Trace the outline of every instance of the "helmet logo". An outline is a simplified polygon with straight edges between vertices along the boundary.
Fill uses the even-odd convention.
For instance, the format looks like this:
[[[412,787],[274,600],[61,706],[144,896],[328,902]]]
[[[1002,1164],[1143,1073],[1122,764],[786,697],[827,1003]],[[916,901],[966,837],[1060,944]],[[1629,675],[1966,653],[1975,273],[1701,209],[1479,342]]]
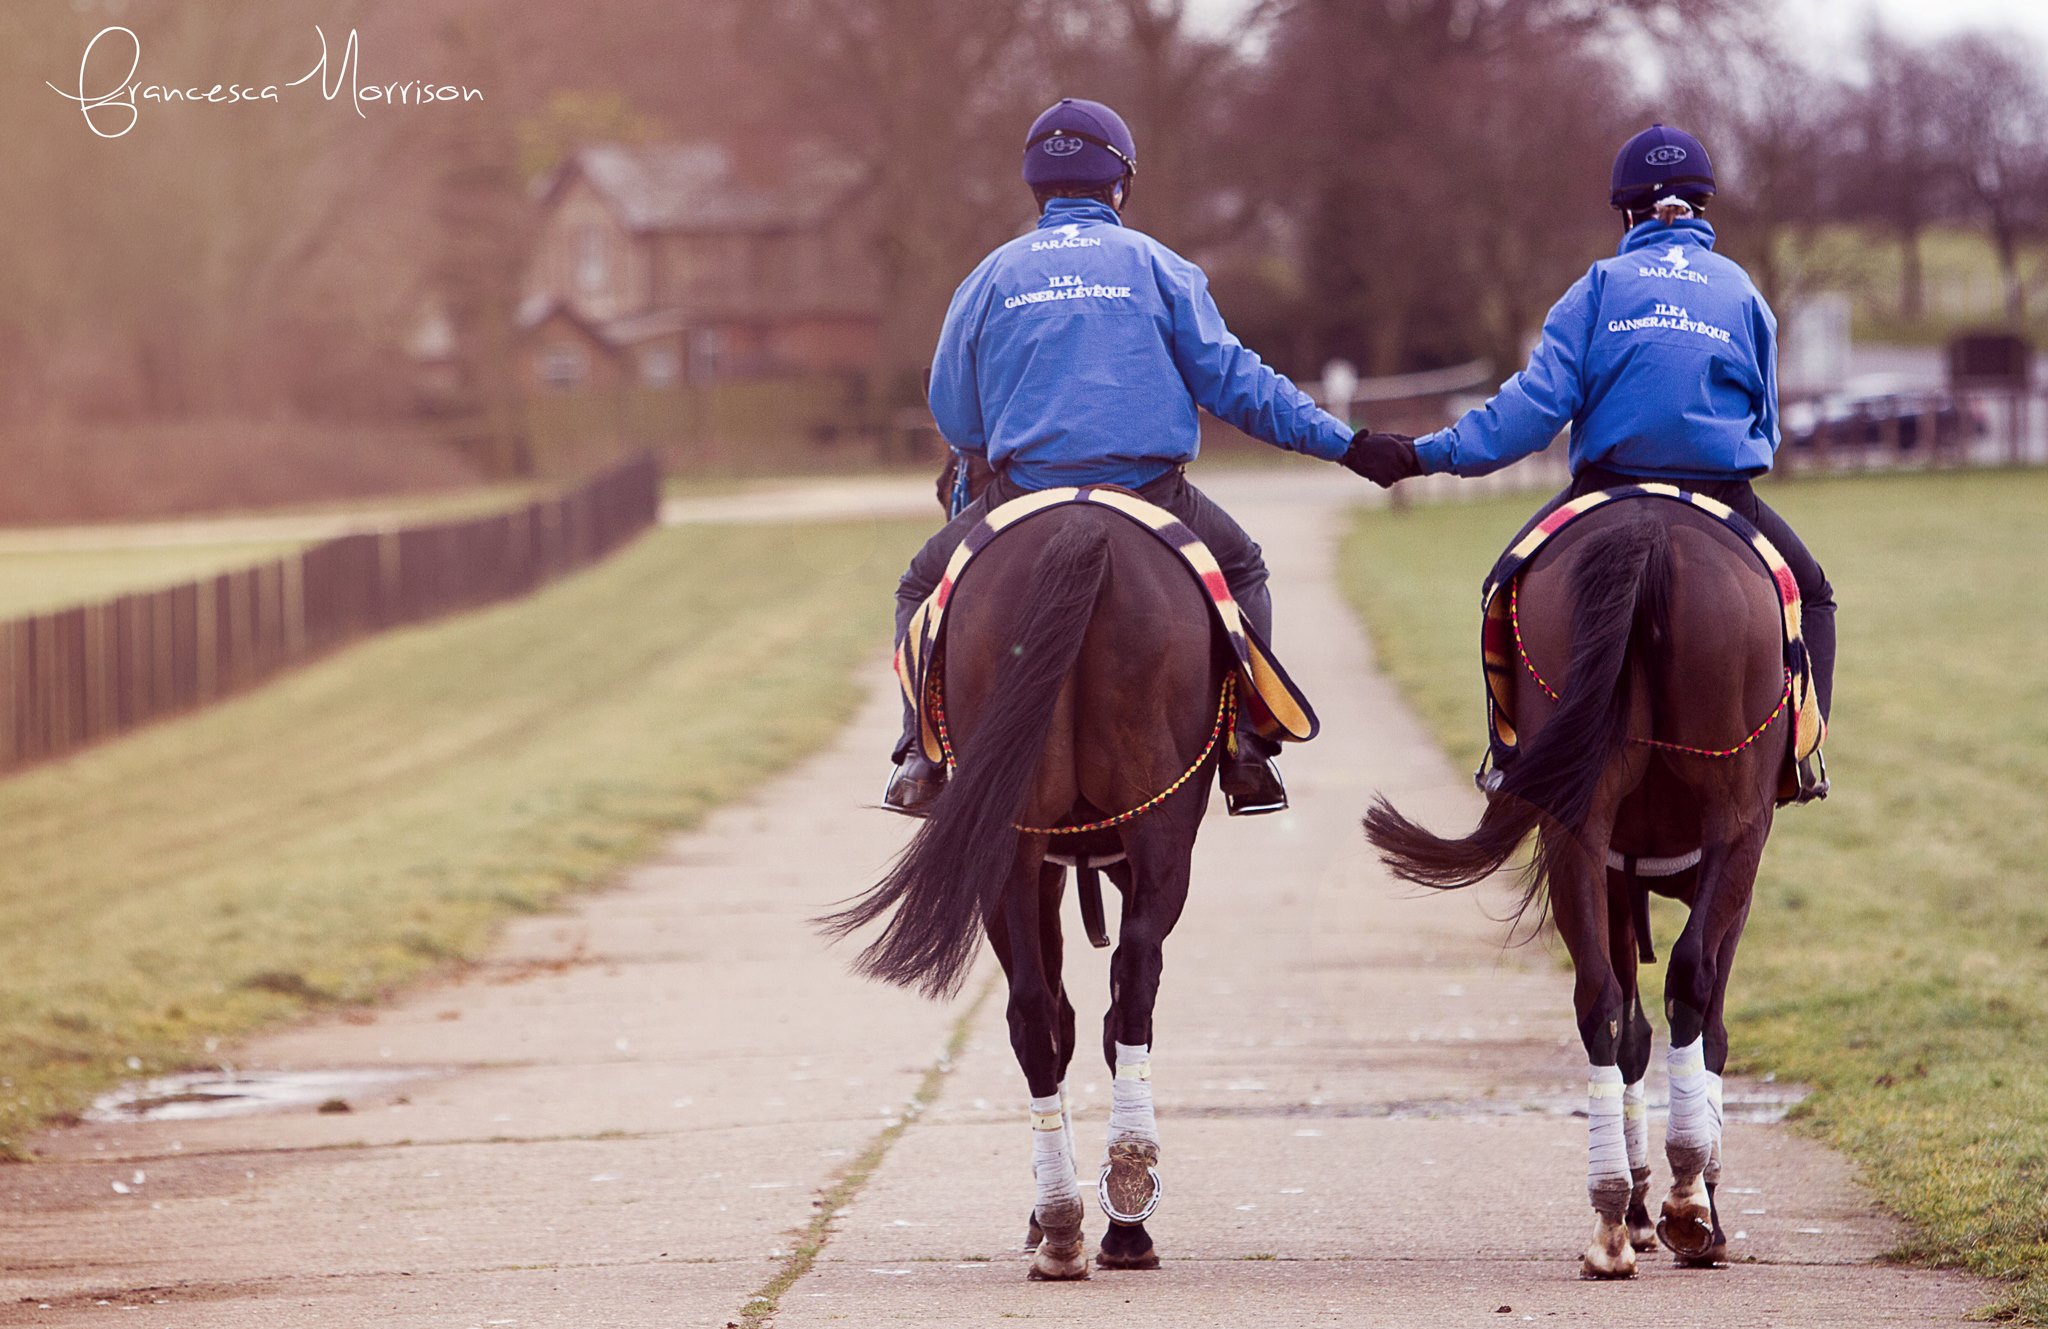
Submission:
[[[1056,157],[1068,157],[1080,152],[1085,146],[1084,141],[1078,138],[1062,137],[1053,137],[1046,140],[1042,147],[1048,155]]]
[[[1650,150],[1643,158],[1647,165],[1662,166],[1674,165],[1685,160],[1688,154],[1685,148],[1675,145],[1663,145]]]

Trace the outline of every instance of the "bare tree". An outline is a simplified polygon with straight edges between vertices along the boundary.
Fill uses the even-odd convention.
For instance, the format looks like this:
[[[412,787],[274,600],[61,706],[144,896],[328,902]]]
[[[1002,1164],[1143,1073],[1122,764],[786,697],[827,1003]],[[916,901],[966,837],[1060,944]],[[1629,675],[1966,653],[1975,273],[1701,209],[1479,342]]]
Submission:
[[[1672,83],[1668,101],[1682,123],[1699,135],[1713,154],[1719,187],[1711,212],[1727,221],[1722,230],[1726,247],[1746,264],[1766,298],[1776,306],[1796,301],[1804,285],[1825,276],[1813,264],[1787,264],[1793,247],[1811,249],[1819,228],[1831,218],[1839,148],[1835,127],[1842,115],[1847,93],[1841,83],[1792,56],[1768,29],[1750,28],[1722,42],[1701,44]]]
[[[1924,50],[1873,21],[1863,40],[1868,82],[1848,93],[1848,126],[1855,139],[1853,154],[1832,156],[1842,173],[1841,190],[1844,211],[1882,225],[1896,239],[1901,255],[1900,316],[1910,322],[1920,319],[1924,310],[1924,281],[1920,240],[1924,229],[1941,215],[1948,175],[1938,122],[1944,90],[1941,75]]]
[[[1297,219],[1318,355],[1343,355],[1380,373],[1487,352],[1502,362],[1519,360],[1522,339],[1548,303],[1600,250],[1609,225],[1601,205],[1605,170],[1631,100],[1611,36],[1663,12],[1656,4],[1598,6],[1561,0],[1505,0],[1480,7],[1441,0],[1295,0],[1276,20],[1263,102],[1253,111],[1271,143],[1273,175]]]
[[[1934,53],[1943,77],[1942,122],[1945,132],[1944,155],[1981,216],[1999,261],[2007,319],[2017,328],[2026,318],[2026,290],[2019,270],[2023,242],[2048,226],[2048,87],[2040,51],[2018,35],[1969,32],[1947,39]]]
[[[920,399],[919,381],[951,291],[987,249],[1015,232],[1029,205],[1014,176],[1026,125],[1045,84],[1029,36],[1052,18],[1051,0],[761,0],[750,12],[750,37],[757,68],[785,91],[785,124],[829,143],[862,173],[861,209],[882,283],[885,396],[899,402]]]

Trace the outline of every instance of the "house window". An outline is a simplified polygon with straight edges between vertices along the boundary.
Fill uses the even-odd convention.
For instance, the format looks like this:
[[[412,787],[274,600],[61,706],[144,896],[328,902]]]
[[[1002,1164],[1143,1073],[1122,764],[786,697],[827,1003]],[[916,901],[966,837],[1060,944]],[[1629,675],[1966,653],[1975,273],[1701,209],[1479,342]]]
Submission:
[[[594,295],[604,291],[607,282],[608,270],[605,236],[598,226],[591,225],[583,227],[579,234],[577,269],[577,284],[579,292],[585,295]]]
[[[661,388],[674,386],[680,375],[680,358],[675,347],[668,345],[658,345],[645,348],[640,352],[639,362],[642,381],[647,386]]]
[[[584,348],[573,343],[558,343],[545,349],[539,356],[539,375],[543,383],[551,388],[564,389],[580,387],[588,376],[588,358]]]

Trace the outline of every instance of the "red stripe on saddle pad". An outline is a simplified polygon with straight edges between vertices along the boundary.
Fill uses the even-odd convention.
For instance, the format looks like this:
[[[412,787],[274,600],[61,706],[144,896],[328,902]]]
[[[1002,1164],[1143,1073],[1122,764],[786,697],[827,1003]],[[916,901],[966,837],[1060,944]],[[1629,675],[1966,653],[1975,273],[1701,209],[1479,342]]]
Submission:
[[[1490,614],[1484,618],[1482,630],[1482,654],[1491,659],[1506,661],[1512,638],[1508,623],[1503,619]]]
[[[1774,579],[1778,588],[1782,605],[1789,606],[1798,599],[1798,590],[1795,579],[1790,569],[1786,567],[1780,567],[1774,571]]]
[[[1570,507],[1562,507],[1539,523],[1537,529],[1546,534],[1552,534],[1580,514]]]
[[[953,581],[949,578],[943,578],[935,591],[935,603],[941,611],[946,607],[953,589]]]
[[[1221,603],[1235,601],[1225,579],[1220,571],[1202,573],[1202,579],[1206,589],[1213,599]]]

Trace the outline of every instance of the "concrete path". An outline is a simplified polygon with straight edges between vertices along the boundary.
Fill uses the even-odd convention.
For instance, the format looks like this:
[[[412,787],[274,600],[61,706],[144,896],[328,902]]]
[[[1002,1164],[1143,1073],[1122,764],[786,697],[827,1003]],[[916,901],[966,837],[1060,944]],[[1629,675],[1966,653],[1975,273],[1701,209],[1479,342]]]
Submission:
[[[1438,825],[1468,821],[1477,800],[1378,676],[1329,576],[1349,478],[1308,467],[1227,475],[1212,487],[1265,542],[1279,588],[1281,649],[1322,710],[1326,736],[1287,755],[1294,813],[1205,826],[1193,903],[1169,945],[1155,1054],[1167,1195],[1152,1226],[1167,1266],[1064,1286],[1027,1284],[1017,1245],[1030,1195],[1023,1085],[1011,1057],[988,962],[952,1009],[852,981],[804,927],[804,917],[869,881],[906,826],[860,805],[872,797],[894,707],[883,690],[833,749],[571,913],[515,924],[491,965],[378,1012],[265,1038],[236,1054],[243,1066],[418,1068],[426,1075],[351,1095],[352,1112],[67,1129],[40,1142],[51,1163],[0,1173],[0,1324],[690,1326],[741,1323],[779,1296],[776,1326],[989,1325],[1016,1318],[1068,1325],[1432,1325],[1563,1321],[1724,1325],[1952,1323],[1990,1294],[1966,1279],[1878,1265],[1895,1236],[1838,1159],[1775,1124],[1780,1087],[1732,1084],[1724,1198],[1738,1263],[1724,1272],[1681,1272],[1652,1256],[1632,1285],[1582,1284],[1576,1262],[1592,1226],[1584,1198],[1583,1058],[1570,1019],[1568,974],[1541,945],[1501,952],[1500,895],[1417,896],[1388,882],[1369,857],[1355,819],[1376,787]],[[1100,1149],[1109,1078],[1086,1054],[1076,1065],[1083,1153]],[[1069,960],[1086,1043],[1104,1005],[1104,955],[1079,946]]]

